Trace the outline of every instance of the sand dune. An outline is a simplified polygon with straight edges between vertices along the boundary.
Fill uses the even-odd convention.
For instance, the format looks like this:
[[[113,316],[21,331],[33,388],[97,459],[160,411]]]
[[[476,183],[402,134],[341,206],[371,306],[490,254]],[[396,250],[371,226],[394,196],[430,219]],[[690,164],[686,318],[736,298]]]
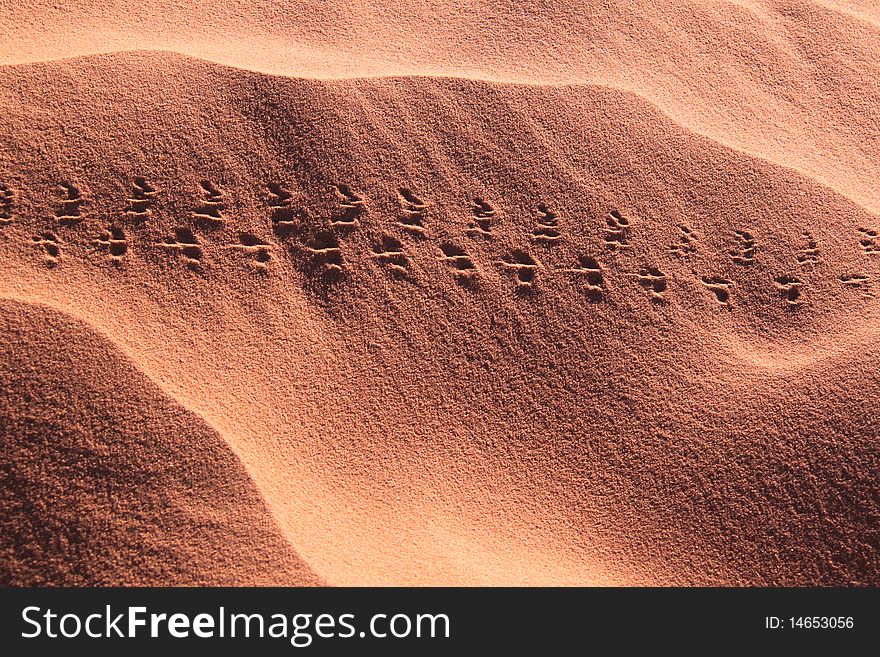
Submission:
[[[641,95],[679,123],[730,146],[805,172],[880,214],[880,193],[875,183],[880,151],[877,108],[880,104],[880,11],[874,1],[704,0],[697,2],[583,2],[501,0],[460,3],[420,0],[406,2],[334,0],[299,2],[284,0],[236,0],[222,3],[161,0],[144,5],[117,0],[77,0],[59,5],[48,0],[31,0],[26,7],[6,0],[0,13],[0,62],[19,63],[124,50],[163,49],[252,70],[297,77],[448,76],[530,84],[602,84]]]
[[[192,3],[154,3],[133,24],[125,2],[92,3],[67,23],[36,1],[14,11],[0,69],[0,297],[3,301],[3,474],[16,482],[3,502],[3,579],[9,583],[650,584],[878,584],[877,288],[880,272],[877,116],[877,15],[869,3],[717,3],[570,7],[561,3],[317,3],[227,3],[224,13]],[[82,499],[135,548],[106,557],[94,524],[75,522]],[[27,528],[21,500],[60,500],[36,516],[78,538],[61,546]],[[81,451],[87,456],[75,488],[60,485]],[[123,485],[131,467],[150,487]],[[180,510],[171,517],[142,513],[164,505]],[[114,511],[98,500],[110,487]]]

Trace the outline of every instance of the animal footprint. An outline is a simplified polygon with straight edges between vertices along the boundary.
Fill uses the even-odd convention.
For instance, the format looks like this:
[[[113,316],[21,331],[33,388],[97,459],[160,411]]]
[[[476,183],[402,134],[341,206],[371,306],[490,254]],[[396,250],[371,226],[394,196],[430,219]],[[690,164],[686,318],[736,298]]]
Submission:
[[[121,262],[128,250],[128,242],[125,234],[122,228],[115,225],[104,231],[94,242],[98,249],[106,251],[110,259],[115,263]]]
[[[813,236],[808,232],[804,232],[803,237],[805,241],[805,246],[796,252],[796,257],[798,262],[803,269],[809,271],[819,264],[820,260],[818,245]]]
[[[546,244],[552,244],[557,242],[562,238],[558,228],[559,224],[558,215],[552,211],[544,204],[539,204],[537,207],[538,218],[532,232],[532,238],[534,241]]]
[[[862,297],[869,299],[874,298],[874,295],[871,291],[871,280],[869,276],[861,274],[846,274],[839,277],[841,284],[849,288],[859,289],[863,292]]]
[[[183,257],[187,265],[191,267],[197,267],[201,262],[203,255],[203,250],[197,238],[190,228],[184,227],[180,227],[175,230],[174,236],[165,238],[159,245],[167,250],[180,253]]]
[[[330,223],[332,227],[352,228],[358,225],[358,218],[366,212],[366,204],[362,197],[353,192],[347,185],[340,184],[335,187],[337,195],[341,198],[340,205],[343,211],[331,218]]]
[[[424,225],[427,212],[427,207],[425,203],[410,190],[406,188],[399,188],[399,201],[401,209],[401,215],[398,225],[408,231],[421,236],[425,234],[426,230]]]
[[[272,252],[273,246],[268,242],[250,233],[239,233],[239,244],[227,248],[236,249],[252,255],[257,268],[263,269],[267,267],[272,258]]]
[[[400,278],[408,276],[409,266],[409,259],[404,253],[402,243],[397,239],[389,235],[383,235],[380,243],[376,244],[373,248],[373,256],[381,266],[385,267],[394,276]]]
[[[702,277],[702,283],[714,296],[719,303],[725,305],[729,305],[730,301],[731,290],[733,282],[722,277],[713,276],[709,277]]]
[[[740,230],[733,230],[734,247],[730,252],[732,261],[737,264],[750,265],[754,263],[756,248],[756,240],[750,233]]]
[[[843,285],[850,287],[865,288],[870,284],[870,279],[868,276],[860,274],[851,274],[847,275],[841,275],[839,279]]]
[[[664,303],[665,301],[663,294],[667,289],[667,277],[662,271],[654,267],[646,267],[641,269],[638,277],[638,281],[640,285],[648,290],[650,295],[651,301],[657,303]]]
[[[318,271],[331,278],[335,278],[341,276],[344,270],[344,262],[341,247],[335,235],[329,232],[320,232],[313,242],[314,246],[304,246],[304,250],[312,256],[312,270]]]
[[[459,283],[465,286],[469,286],[474,284],[477,271],[473,261],[463,248],[449,242],[444,242],[439,245],[442,252],[442,259],[446,261],[448,265],[452,267]]]
[[[859,242],[864,252],[870,255],[875,255],[880,254],[880,243],[878,243],[878,231],[861,227],[858,230],[860,234]]]
[[[588,299],[593,302],[600,302],[604,300],[605,294],[605,288],[604,275],[600,265],[596,259],[589,256],[582,255],[578,257],[578,265],[572,268],[563,270],[564,272],[576,275],[582,278]]]
[[[684,257],[697,251],[696,244],[698,238],[696,233],[686,225],[681,224],[678,226],[679,232],[679,241],[669,247],[670,252],[680,257]]]
[[[194,218],[204,224],[211,226],[216,226],[221,225],[227,221],[222,214],[226,207],[224,201],[224,194],[214,183],[204,180],[199,183],[202,190],[202,199],[200,204],[193,213]]]
[[[796,307],[802,304],[800,300],[802,283],[798,278],[786,275],[775,278],[777,288],[784,299],[790,308]]]
[[[56,213],[56,218],[63,224],[79,224],[83,219],[81,208],[85,201],[79,188],[72,184],[66,181],[60,183],[62,198],[61,203]]]
[[[268,204],[271,209],[271,218],[273,230],[278,234],[284,235],[292,231],[299,223],[297,214],[293,207],[293,196],[291,192],[278,183],[271,182],[266,185],[270,196]]]
[[[511,272],[515,277],[517,282],[517,286],[516,290],[518,294],[526,294],[530,293],[534,290],[535,282],[539,266],[537,262],[531,255],[524,251],[520,250],[514,250],[500,262],[501,266]]]
[[[12,223],[14,214],[15,196],[13,190],[4,184],[0,183],[0,227],[6,226]]]
[[[624,248],[628,246],[628,235],[630,227],[630,221],[622,216],[620,212],[616,210],[611,210],[606,219],[606,227],[604,230],[604,242],[608,248],[612,249]]]
[[[125,212],[131,219],[142,222],[147,220],[150,216],[152,212],[152,207],[158,191],[153,187],[142,177],[135,177],[133,181],[133,185],[131,197],[127,199],[128,205]]]
[[[491,223],[497,212],[490,204],[480,197],[474,199],[474,205],[472,209],[473,220],[468,224],[465,233],[472,237],[480,237],[487,238],[491,237]]]
[[[53,231],[46,231],[32,238],[34,243],[42,249],[45,255],[46,262],[49,266],[53,266],[57,265],[61,258],[61,241]]]

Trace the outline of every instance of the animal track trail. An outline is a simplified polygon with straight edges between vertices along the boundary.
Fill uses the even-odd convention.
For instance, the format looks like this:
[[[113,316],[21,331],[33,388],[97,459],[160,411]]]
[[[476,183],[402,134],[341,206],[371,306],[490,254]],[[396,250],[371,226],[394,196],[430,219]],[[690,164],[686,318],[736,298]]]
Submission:
[[[700,279],[709,292],[713,294],[717,302],[725,306],[730,306],[731,289],[734,284],[731,280],[717,276],[705,276]]]
[[[271,261],[274,247],[272,244],[251,233],[241,232],[238,236],[239,243],[226,247],[240,251],[252,256],[251,260],[258,269],[266,269]]]
[[[793,309],[798,307],[802,304],[801,295],[802,281],[794,276],[784,275],[776,278],[775,282],[777,289],[786,302],[789,308]]]
[[[685,257],[696,252],[697,248],[698,237],[697,233],[688,226],[684,224],[678,224],[679,234],[679,238],[678,242],[673,244],[669,247],[669,251],[674,255],[681,257]]]
[[[729,251],[731,259],[735,264],[750,265],[754,263],[757,246],[756,245],[756,240],[752,234],[743,230],[734,230],[732,233],[733,236],[734,248]]]
[[[803,238],[805,243],[803,247],[796,252],[796,259],[803,270],[809,271],[815,268],[820,262],[820,254],[817,242],[811,233],[803,232]]]
[[[180,227],[175,229],[174,235],[165,238],[159,245],[161,247],[169,251],[179,253],[183,258],[186,264],[192,268],[198,267],[203,259],[203,250],[201,244],[192,230],[186,227]]]
[[[13,222],[15,209],[15,193],[11,188],[4,184],[0,183],[0,227],[5,227]]]
[[[537,275],[539,268],[539,264],[530,254],[525,251],[517,249],[511,252],[500,261],[500,265],[515,277],[516,283],[516,292],[520,295],[530,294],[534,291]]]
[[[200,223],[209,227],[217,227],[226,223],[227,219],[224,217],[223,212],[226,208],[223,191],[213,182],[206,180],[200,182],[202,197],[200,203],[193,213],[194,219]]]
[[[555,244],[561,240],[561,234],[559,228],[559,219],[557,214],[551,210],[544,204],[539,204],[536,209],[538,216],[531,237],[533,241],[547,245]]]
[[[440,249],[442,253],[442,258],[454,271],[458,283],[465,287],[472,287],[476,284],[477,270],[476,266],[472,259],[462,247],[450,242],[441,242]]]
[[[312,271],[318,272],[331,279],[340,277],[344,272],[344,263],[342,249],[336,236],[327,230],[317,234],[310,245],[303,245],[304,251],[312,256],[311,267]]]
[[[112,225],[106,230],[95,240],[95,244],[98,249],[106,252],[110,260],[116,264],[120,263],[128,252],[128,241],[124,231],[120,226]]]
[[[862,227],[858,228],[860,245],[865,253],[869,255],[876,255],[880,254],[880,240],[878,240],[878,231],[871,229]]]
[[[599,263],[595,258],[585,255],[579,255],[577,266],[568,269],[564,269],[563,272],[575,275],[582,279],[586,294],[589,300],[593,302],[600,302],[604,300],[606,294],[606,290],[603,271]]]
[[[425,202],[417,196],[408,188],[399,188],[398,193],[401,214],[398,222],[398,226],[405,230],[418,236],[424,236],[426,232],[425,224],[427,212],[427,206]]]
[[[629,246],[628,242],[629,238],[630,224],[629,220],[622,215],[619,211],[612,209],[609,213],[606,219],[606,225],[603,238],[605,243],[608,248],[613,250],[625,248]]]
[[[62,197],[61,202],[55,214],[59,222],[63,224],[76,225],[80,223],[84,218],[81,207],[85,202],[82,192],[78,187],[66,181],[64,181],[59,184]]]
[[[34,243],[43,251],[47,265],[54,267],[60,262],[62,253],[62,242],[54,232],[50,231],[45,231],[32,238]]]
[[[389,235],[383,235],[380,242],[373,246],[373,256],[380,265],[388,270],[391,275],[397,278],[406,278],[409,274],[409,269],[410,265],[409,258],[405,255],[403,245],[397,238]]]
[[[652,302],[661,304],[666,302],[664,295],[668,287],[666,275],[659,269],[655,267],[643,267],[638,274],[637,279],[640,285],[648,291]]]
[[[359,218],[367,212],[366,204],[363,198],[357,194],[348,186],[344,184],[339,184],[335,186],[336,195],[341,199],[339,204],[341,208],[341,212],[332,216],[329,224],[333,227],[347,229],[355,228],[359,223]]]
[[[484,199],[478,197],[474,199],[474,204],[471,211],[473,217],[466,229],[466,234],[473,237],[491,238],[491,228],[493,219],[496,217],[497,213],[496,209]]]
[[[152,209],[155,199],[158,194],[158,190],[151,185],[142,177],[138,176],[133,179],[131,196],[127,200],[128,205],[124,213],[131,219],[140,222],[144,222],[148,220],[152,213]]]

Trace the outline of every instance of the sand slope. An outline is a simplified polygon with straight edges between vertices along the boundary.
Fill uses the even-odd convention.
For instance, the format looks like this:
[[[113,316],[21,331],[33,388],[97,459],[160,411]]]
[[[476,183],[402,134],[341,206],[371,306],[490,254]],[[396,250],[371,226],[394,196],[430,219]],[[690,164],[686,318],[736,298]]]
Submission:
[[[146,585],[313,584],[319,581],[282,538],[243,468],[220,436],[145,380],[112,345],[82,325],[44,307],[2,302],[2,407],[0,411],[2,434],[0,521],[0,579],[4,584],[99,585]]]
[[[10,189],[10,219],[0,230],[0,296],[54,307],[112,343],[168,399],[198,414],[235,452],[288,544],[321,579],[332,584],[878,584],[878,568],[877,335],[880,220],[861,181],[877,170],[868,122],[839,138],[828,157],[792,145],[872,104],[873,84],[811,99],[809,126],[772,120],[788,113],[752,94],[680,96],[690,109],[742,101],[749,118],[713,132],[646,93],[607,80],[551,79],[524,73],[519,81],[436,77],[463,71],[419,69],[421,76],[321,80],[267,75],[171,53],[133,52],[0,67],[4,118],[0,135],[0,181]],[[178,432],[168,421],[155,429],[158,440]],[[279,571],[278,578],[299,581],[305,571]],[[853,30],[850,15],[834,20],[838,30]],[[850,139],[860,139],[861,154],[844,153]],[[775,131],[776,143],[761,141],[762,130]]]

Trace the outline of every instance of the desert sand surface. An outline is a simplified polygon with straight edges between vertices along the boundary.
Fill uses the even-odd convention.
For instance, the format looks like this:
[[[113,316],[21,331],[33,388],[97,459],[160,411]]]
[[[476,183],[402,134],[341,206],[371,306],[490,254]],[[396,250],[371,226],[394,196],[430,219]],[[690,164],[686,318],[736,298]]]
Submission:
[[[0,544],[0,583],[20,585],[157,584],[404,585],[879,585],[880,572],[880,6],[863,1],[537,2],[163,1],[1,2],[0,7]]]

